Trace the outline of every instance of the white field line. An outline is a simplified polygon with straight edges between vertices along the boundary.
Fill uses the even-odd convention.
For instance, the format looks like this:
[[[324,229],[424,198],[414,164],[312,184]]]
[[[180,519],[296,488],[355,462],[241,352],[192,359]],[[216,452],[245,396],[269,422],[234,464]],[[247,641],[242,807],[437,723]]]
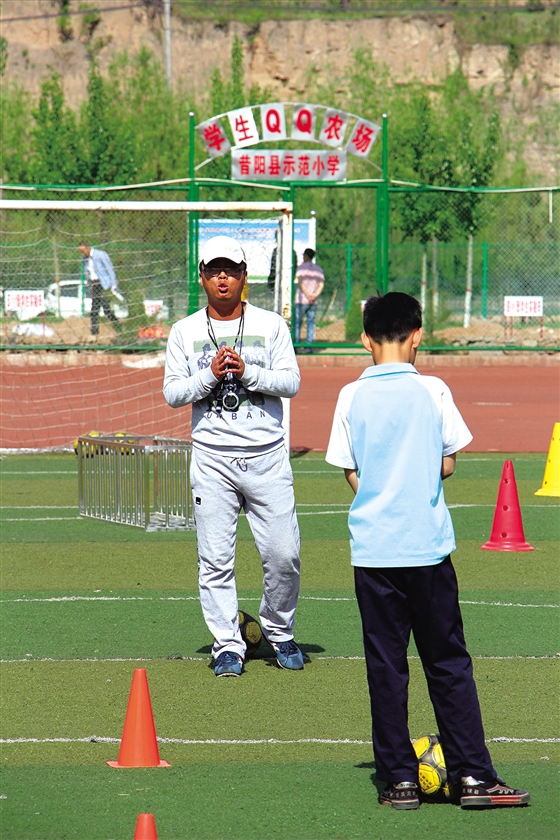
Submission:
[[[371,740],[361,739],[340,739],[318,738],[284,739],[187,739],[156,737],[159,744],[192,745],[296,745],[313,744],[336,745],[371,745]],[[0,738],[0,744],[15,745],[19,744],[76,743],[87,743],[120,744],[120,738],[93,735],[88,737],[74,738]],[[560,742],[560,738],[520,738],[504,736],[486,739],[486,743],[500,743],[517,744],[534,743],[551,744]]]
[[[342,475],[342,468],[337,468],[331,469],[327,468],[314,470],[301,470],[292,465],[292,471],[294,475],[307,474],[333,474]],[[487,458],[481,457],[479,458],[458,458],[458,463],[465,465],[474,462],[493,462],[500,463],[500,458]],[[518,464],[527,463],[544,463],[546,460],[546,456],[543,452],[543,457],[535,458],[509,459]]]
[[[296,508],[309,507],[314,507],[323,508],[332,507],[350,509],[348,503],[298,503]],[[447,503],[447,508],[495,508],[495,504],[467,503]],[[558,505],[553,502],[548,504],[530,503],[525,503],[522,507],[526,509],[531,508],[554,508]],[[324,511],[328,513],[329,511]]]
[[[54,596],[42,598],[34,598],[28,597],[8,599],[0,599],[0,604],[21,603],[58,603],[84,601],[105,601],[109,602],[130,601],[199,601],[199,596],[116,596],[94,595],[89,596],[75,595],[67,596]],[[482,606],[528,608],[545,608],[560,609],[560,604],[528,604],[508,602],[493,602],[466,600],[460,599],[459,604]],[[301,595],[299,600],[335,602],[356,602],[355,597],[343,597],[309,596]],[[261,602],[261,597],[240,597],[239,602]]]
[[[10,518],[2,518],[0,521],[4,523],[9,522],[34,522],[57,521],[80,521],[79,517],[75,516],[70,517],[30,517],[26,518],[22,517]]]
[[[77,470],[55,470],[33,471],[14,471],[0,470],[0,477],[16,475],[20,476],[35,475],[59,475],[64,474],[69,475],[73,475],[77,477],[78,473]]]
[[[0,510],[78,510],[78,506],[74,505],[63,506],[61,505],[37,505],[21,506],[17,505],[11,506],[0,506]],[[350,506],[347,502],[344,503],[298,503],[296,508],[342,508],[347,511]],[[447,508],[494,508],[496,504],[466,503],[448,503]],[[543,508],[556,507],[555,503],[546,504],[532,503],[522,505],[526,508]]]
[[[313,475],[334,474],[338,475],[343,476],[343,472],[342,469],[330,469],[306,470],[302,470],[292,467],[292,471],[294,475],[313,474]]]
[[[350,506],[346,503],[331,503],[327,505],[318,503],[302,503],[297,505],[298,516],[319,516],[343,514],[347,514]],[[24,517],[23,516],[9,517],[1,517],[0,522],[4,523],[13,522],[19,522],[23,523],[30,522],[61,521],[84,521],[94,519],[96,517],[87,517],[82,519],[79,515],[68,516]],[[22,510],[78,510],[77,506],[1,506],[0,511],[8,510],[13,511]],[[495,504],[472,504],[450,503],[446,506],[450,509],[471,508],[495,508]],[[544,509],[556,509],[559,505],[551,504],[538,504],[523,504],[524,511],[535,508]],[[309,507],[322,509],[319,510],[300,510]],[[245,518],[243,511],[240,515]]]
[[[348,513],[349,509],[348,505],[344,507],[342,505],[338,506],[341,509],[333,510],[324,510],[300,511],[299,508],[312,505],[298,505],[298,516],[311,516],[328,515]],[[495,504],[447,504],[448,509],[463,508],[495,508]],[[548,505],[530,505],[530,507],[551,507]],[[324,509],[325,505],[316,505]],[[527,504],[525,508],[529,507]]]
[[[477,660],[490,660],[495,661],[518,660],[550,660],[560,659],[560,653],[546,655],[508,655],[504,656],[496,655],[472,655],[471,658]],[[313,656],[313,660],[358,660],[365,661],[365,656],[350,656],[342,655],[340,656]],[[420,656],[407,654],[407,659],[420,661]],[[27,660],[17,660],[20,661],[29,661]]]
[[[523,604],[507,602],[488,602],[480,601],[460,600],[459,603],[461,604],[506,607],[516,607],[535,608],[539,607],[556,609],[560,608],[560,604]]]
[[[535,457],[516,457],[514,453],[513,457],[510,453],[499,453],[495,450],[490,449],[487,451],[503,456],[504,460],[509,456],[508,460],[511,460],[516,463],[546,463],[546,453],[535,453]],[[466,453],[462,454],[458,452],[457,461],[463,465],[473,462],[494,462],[499,464],[501,459],[500,457],[471,457]]]
[[[0,470],[1,475],[57,475],[62,474],[77,475],[77,470],[37,470],[33,471],[27,470],[23,471],[7,470]],[[342,474],[341,469],[335,468],[330,465],[322,469],[310,470],[299,469],[294,465],[292,465],[292,472],[300,474],[316,474],[331,473]],[[490,462],[494,461],[499,463],[500,458],[472,457],[458,455],[458,462],[465,464],[472,462]],[[546,453],[533,458],[512,458],[512,460],[518,463],[522,463],[526,462],[531,463],[536,462],[542,462],[546,460]],[[319,463],[328,463],[323,461],[319,460]]]
[[[0,506],[0,510],[32,510],[36,509],[43,510],[78,510],[78,505],[69,505],[65,506],[59,505],[14,505],[12,506],[6,505],[4,506]],[[301,507],[319,507],[323,508],[336,507],[349,507],[348,503],[301,503],[296,506]]]
[[[49,657],[33,658],[32,653],[23,658],[17,659],[0,659],[0,664],[9,664],[50,662],[67,664],[80,663],[121,663],[175,661],[196,662],[210,662],[210,656],[201,656],[197,657],[180,655],[167,657],[142,657],[128,658],[122,657],[108,658],[90,657],[67,659],[58,659]],[[479,661],[505,661],[514,660],[518,661],[555,660],[560,659],[560,653],[546,655],[512,655],[508,656],[490,655],[472,655],[471,659]],[[311,661],[365,661],[365,655],[314,656]],[[407,655],[407,659],[411,661],[420,661],[420,657],[416,655]],[[262,661],[275,662],[275,657],[263,657]]]
[[[141,596],[85,596],[57,596],[46,598],[30,598],[4,599],[0,600],[0,603],[6,604],[11,603],[22,603],[63,602],[88,601],[183,601],[199,601],[199,596],[167,596],[163,597]],[[240,599],[241,600],[261,600],[256,598],[252,599]]]
[[[27,470],[23,471],[5,470],[0,470],[0,476],[7,476],[46,475],[78,475],[77,470]],[[292,464],[292,470],[294,474],[333,474],[342,475],[342,470],[339,468],[328,467],[312,470],[300,469]],[[466,464],[474,462],[494,462],[499,463],[500,458],[470,457],[464,457],[458,456],[458,462],[462,464]],[[542,457],[530,458],[512,458],[511,460],[517,463],[525,463],[544,462],[547,454],[543,453]]]

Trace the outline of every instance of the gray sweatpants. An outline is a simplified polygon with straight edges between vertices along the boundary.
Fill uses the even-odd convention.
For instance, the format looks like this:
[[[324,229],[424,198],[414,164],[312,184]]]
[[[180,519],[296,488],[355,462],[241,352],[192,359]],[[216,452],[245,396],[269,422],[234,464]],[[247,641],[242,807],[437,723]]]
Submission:
[[[236,534],[239,512],[245,510],[262,563],[263,573],[263,594],[259,616],[265,637],[275,643],[291,640],[300,584],[300,542],[293,489],[293,477],[287,453],[283,445],[276,449],[262,454],[233,457],[192,448],[191,479],[198,548],[200,600],[205,621],[214,638],[213,653],[215,658],[226,649],[245,655],[245,645],[240,634],[238,619],[238,604],[234,568]]]

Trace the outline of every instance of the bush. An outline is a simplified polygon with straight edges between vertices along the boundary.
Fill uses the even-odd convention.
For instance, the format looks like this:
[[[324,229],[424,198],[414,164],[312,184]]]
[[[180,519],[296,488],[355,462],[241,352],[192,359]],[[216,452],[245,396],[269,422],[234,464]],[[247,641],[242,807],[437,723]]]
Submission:
[[[350,303],[345,320],[345,336],[347,341],[355,342],[359,342],[361,333],[363,332],[363,321],[361,299],[361,288],[357,286],[353,287]]]

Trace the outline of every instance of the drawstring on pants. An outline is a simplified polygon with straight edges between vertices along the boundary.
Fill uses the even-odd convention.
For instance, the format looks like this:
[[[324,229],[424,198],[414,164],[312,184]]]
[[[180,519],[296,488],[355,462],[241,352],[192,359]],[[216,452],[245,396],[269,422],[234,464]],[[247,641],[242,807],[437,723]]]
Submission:
[[[232,464],[234,464],[238,466],[241,470],[241,471],[246,472],[248,467],[247,463],[244,457],[239,457],[241,458],[236,458],[232,459]]]

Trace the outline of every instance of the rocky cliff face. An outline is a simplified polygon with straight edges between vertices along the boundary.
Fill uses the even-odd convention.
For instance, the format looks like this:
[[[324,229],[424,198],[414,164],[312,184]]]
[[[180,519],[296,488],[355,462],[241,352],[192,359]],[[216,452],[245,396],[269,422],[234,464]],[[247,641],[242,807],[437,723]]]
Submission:
[[[238,22],[218,25],[208,22],[188,24],[172,16],[172,62],[173,84],[200,96],[207,88],[210,76],[216,65],[227,75],[233,38],[236,34],[245,44],[246,81],[269,89],[280,102],[304,98],[310,76],[319,82],[336,81],[344,91],[344,76],[356,49],[367,49],[378,64],[386,64],[397,85],[416,80],[433,87],[442,83],[448,73],[460,66],[473,90],[493,86],[506,117],[516,116],[526,124],[536,121],[538,110],[550,110],[560,103],[560,45],[532,45],[522,50],[516,67],[512,64],[507,46],[476,45],[464,50],[456,35],[452,16],[412,16],[395,18],[374,18],[348,22],[319,20],[269,21],[251,29]],[[5,79],[15,80],[34,95],[51,67],[63,76],[67,100],[74,108],[85,98],[89,63],[88,50],[94,47],[102,72],[117,54],[126,50],[132,55],[145,44],[165,63],[161,16],[141,8],[102,12],[117,5],[113,0],[98,0],[94,6],[102,10],[101,18],[88,47],[79,16],[72,18],[72,38],[62,43],[56,18],[10,22],[6,18],[55,13],[56,9],[50,0],[2,0],[2,36],[7,39],[9,58]],[[526,155],[530,168],[540,173],[546,184],[556,183],[558,171],[555,144],[542,141],[528,145]]]

